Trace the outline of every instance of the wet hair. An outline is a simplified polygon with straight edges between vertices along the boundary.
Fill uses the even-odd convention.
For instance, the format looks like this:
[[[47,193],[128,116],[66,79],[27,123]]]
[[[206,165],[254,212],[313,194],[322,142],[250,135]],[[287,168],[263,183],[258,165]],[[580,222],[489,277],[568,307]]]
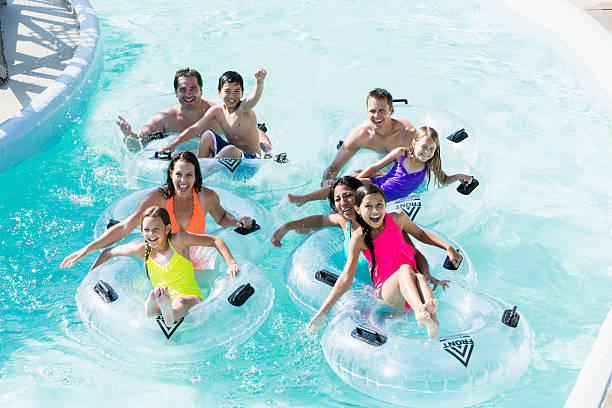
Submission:
[[[337,177],[331,185],[329,190],[328,197],[329,204],[332,210],[337,213],[338,211],[335,205],[335,195],[334,193],[335,189],[338,185],[342,185],[346,186],[354,191],[355,191],[364,184],[358,179],[349,175],[338,178]]]
[[[379,100],[385,100],[390,108],[393,106],[393,100],[392,96],[388,90],[380,88],[376,88],[374,89],[368,93],[368,95],[366,99],[366,106],[369,98],[373,98]]]
[[[370,272],[372,279],[375,266],[375,257],[373,239],[370,225],[366,223],[364,219],[357,212],[356,218],[362,229],[364,241],[368,250],[370,251],[372,262]],[[355,204],[358,208],[365,197],[371,194],[380,194],[386,202],[386,198],[381,188],[375,184],[371,183],[366,183],[357,189],[355,196]]]
[[[150,217],[160,217],[165,227],[171,224],[170,216],[168,212],[165,208],[157,206],[153,206],[146,209],[143,215],[141,223],[141,233],[143,230],[143,222],[145,218]],[[149,257],[151,253],[152,249],[148,243],[145,238],[145,257],[144,255],[145,270],[148,278],[150,279],[148,268],[146,262]]]
[[[158,189],[166,200],[174,196],[176,193],[172,179],[172,174],[176,163],[180,160],[187,162],[193,165],[195,170],[195,180],[193,188],[197,194],[202,190],[202,177],[199,163],[195,154],[189,151],[184,151],[173,156],[169,164],[167,171],[167,177],[166,184]]]
[[[178,82],[179,78],[184,77],[195,77],[200,88],[204,87],[203,86],[203,83],[202,78],[200,74],[197,70],[188,67],[186,68],[180,69],[175,73],[174,82],[174,87],[175,93],[178,89]]]
[[[406,151],[409,156],[414,156],[414,145],[420,140],[426,137],[430,137],[436,142],[436,149],[433,156],[426,163],[427,186],[428,188],[432,172],[436,179],[437,185],[440,185],[442,180],[444,179],[444,174],[442,169],[440,153],[440,146],[439,137],[437,131],[431,127],[423,126],[417,130],[413,139],[412,146]]]
[[[234,71],[225,71],[227,72],[223,73],[219,79],[218,86],[218,90],[220,91],[224,84],[227,83],[238,83],[242,91],[244,91],[243,80],[243,79],[240,74]]]

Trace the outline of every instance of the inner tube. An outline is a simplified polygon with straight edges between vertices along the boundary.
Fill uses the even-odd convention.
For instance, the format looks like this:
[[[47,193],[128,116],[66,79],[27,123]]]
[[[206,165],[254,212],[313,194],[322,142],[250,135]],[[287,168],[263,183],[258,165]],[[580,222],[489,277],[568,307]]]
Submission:
[[[306,185],[303,175],[305,170],[303,165],[298,165],[283,153],[268,159],[229,158],[203,158],[199,159],[202,175],[207,185],[228,187],[245,195],[261,197],[277,194],[283,194],[298,187]],[[178,137],[178,134],[167,134],[164,138],[151,141],[138,152],[126,152],[125,163],[125,170],[129,180],[133,183],[143,187],[165,183],[169,157],[164,155],[156,155],[157,150],[165,146]],[[150,98],[128,111],[125,116],[133,129],[138,129],[155,113],[165,109],[177,103],[174,93]],[[199,138],[195,138],[178,147],[174,153],[188,150],[195,153],[199,142]],[[260,128],[270,129],[262,116],[257,114]],[[124,140],[121,131],[117,130],[119,140]]]
[[[221,228],[208,213],[206,217],[206,226],[205,233],[218,236],[225,241],[235,258],[239,259],[248,260],[257,264],[270,250],[268,243],[274,231],[274,226],[266,210],[255,201],[241,197],[227,190],[220,188],[212,188],[218,194],[222,208],[236,216],[249,215],[262,228],[246,235],[241,234],[233,228]],[[126,219],[135,209],[137,205],[144,196],[152,190],[144,189],[133,192],[126,196],[115,201],[101,214],[96,223],[94,233],[96,238],[100,236],[105,232],[111,221],[120,221]],[[210,261],[216,259],[210,255],[217,253],[214,249],[202,247],[192,247],[191,256],[194,268],[199,269],[211,267]],[[125,240],[127,241],[142,240],[142,235],[138,226]]]
[[[488,194],[488,184],[486,178],[473,167],[479,158],[479,139],[470,126],[454,114],[432,107],[409,105],[403,101],[394,103],[394,116],[408,119],[418,128],[422,126],[431,126],[439,133],[442,166],[447,175],[459,173],[473,175],[476,181],[469,185],[455,183],[439,188],[434,178],[428,183],[426,178],[420,187],[409,196],[388,202],[388,210],[401,210],[407,213],[412,219],[424,224],[439,227],[457,234],[474,225]],[[352,129],[364,121],[365,116],[362,111],[346,119],[330,135],[321,154],[331,162],[335,156],[339,143],[349,134]],[[384,157],[385,153],[364,149],[360,149],[343,168],[339,174],[350,174],[354,171],[362,169]],[[381,171],[385,173],[391,169],[393,163]],[[325,202],[322,206],[327,210]]]
[[[328,323],[320,342],[326,359],[333,371],[346,383],[357,390],[380,400],[399,405],[419,407],[434,406],[465,406],[485,401],[509,388],[526,371],[534,345],[534,335],[524,318],[518,319],[518,326],[514,328],[504,325],[501,320],[509,305],[495,298],[479,293],[472,289],[476,282],[476,275],[468,255],[455,241],[430,228],[419,226],[453,245],[464,257],[458,269],[454,271],[444,269],[445,251],[416,241],[415,244],[428,260],[431,274],[438,278],[452,280],[447,291],[437,290],[435,295],[439,302],[438,319],[442,323],[438,339],[428,339],[424,329],[418,328],[412,312],[407,313],[388,305],[377,297],[367,270],[358,270],[353,285],[339,300],[330,313]],[[296,305],[310,317],[319,309],[331,290],[335,277],[342,272],[345,260],[342,250],[343,234],[340,228],[325,228],[312,233],[302,241],[289,257],[284,268],[284,277],[290,296]]]
[[[273,305],[274,289],[264,274],[254,265],[248,262],[240,264],[241,270],[237,278],[233,279],[225,274],[226,265],[220,261],[214,270],[196,271],[196,279],[204,295],[204,301],[190,310],[180,324],[175,324],[174,332],[155,319],[146,317],[143,306],[152,288],[141,261],[131,258],[115,258],[89,272],[77,289],[76,302],[82,320],[104,347],[107,350],[122,358],[137,362],[145,359],[152,362],[171,363],[202,361],[240,345],[256,332],[266,319]]]
[[[411,313],[405,313],[386,304],[376,297],[374,292],[365,288],[345,294],[335,307],[320,342],[326,359],[333,371],[346,383],[357,390],[380,400],[401,406],[420,407],[447,407],[470,406],[486,401],[508,389],[520,378],[527,368],[534,348],[534,334],[524,318],[519,318],[517,328],[502,324],[502,318],[510,306],[498,299],[475,291],[459,280],[444,292],[437,291],[439,306],[437,315],[441,325],[438,339],[427,339],[423,329],[418,328]]]
[[[283,270],[285,283],[291,298],[298,307],[309,313],[318,311],[330,292],[336,277],[342,273],[346,258],[343,252],[344,235],[341,228],[328,227],[316,231],[308,235],[292,252],[286,262]],[[451,285],[458,281],[463,281],[472,286],[476,284],[477,278],[468,254],[458,244],[448,237],[426,226],[419,225],[419,227],[437,236],[441,239],[452,244],[463,255],[463,260],[456,270],[445,269],[446,252],[438,248],[413,240],[415,245],[427,259],[431,274],[439,279],[451,279]],[[373,290],[370,274],[367,268],[357,267],[352,289],[369,288]]]

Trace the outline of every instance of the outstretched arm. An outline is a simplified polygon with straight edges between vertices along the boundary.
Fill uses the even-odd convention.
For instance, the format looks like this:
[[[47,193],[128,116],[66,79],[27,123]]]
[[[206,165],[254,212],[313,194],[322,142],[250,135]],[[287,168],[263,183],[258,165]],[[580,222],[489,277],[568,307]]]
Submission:
[[[100,237],[85,246],[79,250],[74,252],[66,257],[61,264],[61,268],[69,268],[92,252],[98,250],[105,248],[116,243],[125,237],[139,225],[142,219],[142,215],[149,206],[158,204],[154,200],[154,195],[158,192],[151,192],[141,200],[134,212],[123,221],[118,224],[113,226],[105,231]]]
[[[446,250],[450,259],[457,268],[462,258],[462,256],[448,243],[440,239],[433,234],[423,230],[411,221],[409,216],[400,211],[398,212],[393,212],[392,215],[394,220],[402,230],[410,234],[423,243],[437,247]]]
[[[441,185],[446,185],[451,183],[455,181],[466,181],[469,183],[471,183],[473,179],[473,176],[462,174],[456,174],[449,176],[445,174],[447,173],[442,172],[443,176],[443,180],[439,180]]]
[[[207,190],[206,198],[205,198],[207,206],[211,215],[217,224],[222,227],[248,227],[251,225],[252,221],[251,217],[247,216],[243,216],[239,219],[237,218],[222,207],[218,196],[213,190]]]
[[[337,301],[349,288],[352,284],[359,257],[361,246],[364,246],[362,237],[360,233],[354,233],[349,242],[347,260],[342,273],[338,278],[327,298],[315,316],[311,319],[307,325],[307,329],[311,329],[317,327],[321,327],[326,321],[328,313]]]
[[[215,105],[208,110],[200,120],[182,132],[177,139],[168,145],[158,150],[158,152],[168,151],[172,152],[181,144],[188,141],[201,134],[205,131],[211,128],[211,127],[214,122],[217,112],[222,109],[219,105]]]
[[[215,247],[219,253],[224,259],[228,266],[227,273],[234,278],[237,276],[240,270],[231,252],[225,243],[221,238],[215,236],[204,234],[196,234],[185,232],[176,235],[177,238],[182,240],[181,246],[191,247],[194,246],[200,246]]]
[[[325,170],[322,181],[321,186],[324,187],[328,186],[331,181],[332,180],[337,177],[340,171],[353,155],[357,152],[359,148],[351,147],[345,142],[340,148],[330,166]]]
[[[112,258],[119,256],[130,256],[137,257],[144,260],[145,242],[133,242],[131,243],[125,244],[110,248],[103,251],[97,258],[92,265],[90,271],[94,269]]]
[[[399,159],[406,148],[400,147],[394,149],[390,152],[384,157],[380,160],[362,170],[357,176],[357,178],[367,178],[372,177],[380,170],[389,164]]]
[[[288,231],[299,229],[315,229],[327,226],[332,226],[339,225],[332,220],[332,215],[314,215],[297,220],[288,222],[283,225],[275,231],[271,239],[272,245],[276,247],[281,247],[281,240]]]
[[[263,68],[259,68],[255,73],[256,83],[253,93],[243,101],[245,109],[253,109],[256,104],[257,104],[263,93],[264,85],[264,80],[267,74],[267,73]]]
[[[403,233],[405,241],[414,248],[415,252],[415,260],[417,268],[417,271],[421,273],[426,278],[428,282],[434,285],[431,291],[435,291],[439,284],[444,291],[449,285],[450,280],[440,280],[431,275],[428,262],[426,258],[414,244],[408,234],[405,232]]]

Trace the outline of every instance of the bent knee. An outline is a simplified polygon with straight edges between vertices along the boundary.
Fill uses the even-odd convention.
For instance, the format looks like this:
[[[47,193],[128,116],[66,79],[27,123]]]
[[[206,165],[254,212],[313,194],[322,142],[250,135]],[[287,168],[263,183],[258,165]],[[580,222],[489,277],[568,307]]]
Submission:
[[[403,264],[400,268],[400,271],[410,274],[412,276],[416,275],[416,273],[415,271],[411,266],[407,264]]]
[[[242,157],[242,152],[240,149],[233,145],[228,145],[224,147],[217,153],[216,157],[229,157],[238,158]]]

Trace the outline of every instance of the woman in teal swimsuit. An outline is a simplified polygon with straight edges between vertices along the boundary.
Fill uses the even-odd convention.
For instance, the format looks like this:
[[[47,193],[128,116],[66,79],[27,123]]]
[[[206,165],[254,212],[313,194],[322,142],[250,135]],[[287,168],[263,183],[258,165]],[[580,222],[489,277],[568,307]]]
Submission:
[[[355,203],[354,198],[355,192],[363,183],[356,178],[349,176],[337,178],[330,187],[328,197],[330,206],[334,212],[329,214],[315,215],[303,218],[298,220],[287,222],[275,231],[271,240],[274,247],[281,247],[281,241],[285,234],[291,230],[310,230],[329,226],[342,228],[345,236],[343,248],[346,256],[346,250],[352,233],[360,227],[356,220]],[[418,271],[424,275],[428,281],[434,285],[433,290],[439,285],[444,289],[448,286],[448,281],[444,280],[439,280],[430,275],[427,261],[423,255],[416,249],[415,259]],[[366,275],[369,275],[368,268],[368,264],[365,258],[361,255],[358,262],[358,270],[364,270]],[[405,236],[407,242],[414,247],[409,237]]]

